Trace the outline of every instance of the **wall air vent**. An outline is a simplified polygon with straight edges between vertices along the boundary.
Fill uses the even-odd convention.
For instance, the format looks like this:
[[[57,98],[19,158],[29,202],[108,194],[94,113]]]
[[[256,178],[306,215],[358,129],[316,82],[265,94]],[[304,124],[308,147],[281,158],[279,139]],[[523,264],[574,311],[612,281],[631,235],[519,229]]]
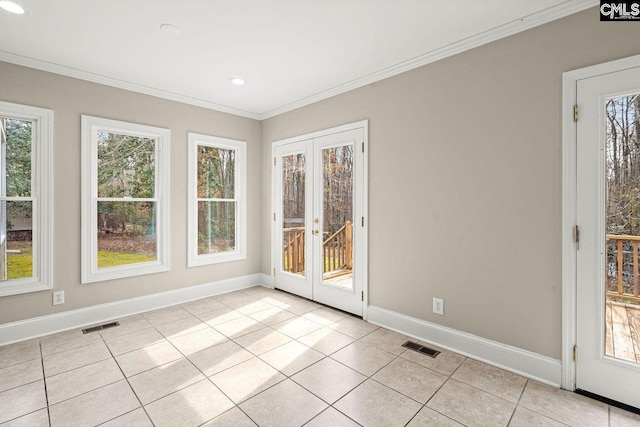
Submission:
[[[114,327],[119,326],[119,322],[111,322],[113,323],[109,323],[97,326],[86,328],[82,330],[83,334],[91,333],[94,332]]]

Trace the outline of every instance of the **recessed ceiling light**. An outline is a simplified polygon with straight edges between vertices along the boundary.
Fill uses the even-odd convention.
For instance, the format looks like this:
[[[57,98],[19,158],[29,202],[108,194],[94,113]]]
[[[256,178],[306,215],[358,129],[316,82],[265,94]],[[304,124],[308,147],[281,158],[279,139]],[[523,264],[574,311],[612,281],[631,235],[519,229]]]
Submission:
[[[245,84],[245,80],[242,78],[238,77],[234,77],[230,79],[230,81],[232,84],[240,86]]]
[[[0,8],[1,8],[9,12],[16,14],[24,14],[25,12],[23,8],[18,4],[11,1],[5,0],[1,0],[0,3]]]
[[[177,27],[171,24],[165,23],[160,25],[161,30],[166,33],[169,34],[177,36],[181,34],[181,30]]]

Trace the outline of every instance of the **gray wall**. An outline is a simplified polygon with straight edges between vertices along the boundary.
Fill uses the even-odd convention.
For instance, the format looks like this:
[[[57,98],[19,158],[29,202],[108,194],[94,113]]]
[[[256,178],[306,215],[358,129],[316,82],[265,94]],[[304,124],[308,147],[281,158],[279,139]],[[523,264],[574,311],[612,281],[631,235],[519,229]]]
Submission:
[[[338,96],[264,121],[262,202],[266,210],[270,205],[271,142],[363,119],[370,119],[369,168],[369,303],[384,308],[559,359],[561,355],[561,205],[562,198],[561,81],[563,72],[640,53],[640,26],[627,23],[600,23],[597,7]],[[270,272],[270,223],[268,213],[263,216],[262,272]],[[445,317],[431,314],[433,296],[445,299]]]
[[[0,100],[52,109],[54,114],[54,290],[65,290],[66,304],[53,307],[51,292],[40,292],[0,298],[0,324],[13,321],[215,281],[259,272],[261,252],[260,194],[262,144],[261,139],[261,122],[88,82],[0,62]],[[80,168],[80,114],[96,116],[162,127],[171,128],[171,272],[83,285],[80,284]],[[187,268],[187,135],[189,131],[248,141],[248,235],[247,260],[209,266]]]

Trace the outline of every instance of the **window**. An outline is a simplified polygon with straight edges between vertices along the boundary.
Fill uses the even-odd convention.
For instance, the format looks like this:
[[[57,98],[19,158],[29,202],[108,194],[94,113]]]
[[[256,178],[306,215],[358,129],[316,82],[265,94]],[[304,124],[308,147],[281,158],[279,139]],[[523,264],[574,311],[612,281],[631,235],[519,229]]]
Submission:
[[[238,260],[246,258],[246,241],[245,237],[246,221],[246,185],[246,142],[198,134],[188,133],[189,149],[189,249],[188,266],[196,266]]]
[[[166,129],[82,115],[82,185],[83,207],[82,218],[82,283],[86,283],[167,271],[169,267],[169,153],[170,131]]]
[[[47,290],[52,288],[52,265],[51,261],[52,249],[52,165],[53,111],[29,106],[0,102],[0,288],[0,296]]]

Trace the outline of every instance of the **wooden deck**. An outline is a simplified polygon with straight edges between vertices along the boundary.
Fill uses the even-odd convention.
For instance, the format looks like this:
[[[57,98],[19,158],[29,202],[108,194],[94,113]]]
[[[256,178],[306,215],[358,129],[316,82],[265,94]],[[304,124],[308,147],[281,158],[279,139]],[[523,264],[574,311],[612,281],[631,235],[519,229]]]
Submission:
[[[636,304],[612,301],[608,300],[606,304],[606,335],[605,339],[606,347],[606,355],[633,362],[640,363],[640,305]]]

